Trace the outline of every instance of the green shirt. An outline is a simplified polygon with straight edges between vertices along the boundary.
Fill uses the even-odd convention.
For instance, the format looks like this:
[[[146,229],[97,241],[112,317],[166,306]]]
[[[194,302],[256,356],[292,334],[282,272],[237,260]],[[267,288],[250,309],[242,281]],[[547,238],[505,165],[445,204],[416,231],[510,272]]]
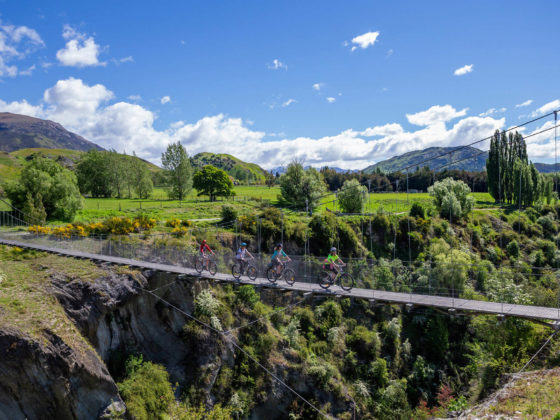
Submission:
[[[333,255],[329,254],[327,258],[327,259],[329,262],[330,263],[336,263],[336,261],[340,260],[339,256],[337,255]]]

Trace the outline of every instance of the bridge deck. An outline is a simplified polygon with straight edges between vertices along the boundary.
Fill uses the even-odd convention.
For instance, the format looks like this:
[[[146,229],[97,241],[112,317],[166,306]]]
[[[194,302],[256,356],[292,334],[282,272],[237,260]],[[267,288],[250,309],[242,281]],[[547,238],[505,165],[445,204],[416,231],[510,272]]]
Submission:
[[[270,283],[266,278],[257,278],[254,282],[244,277],[237,281],[230,274],[218,273],[213,276],[206,272],[199,274],[194,269],[178,266],[162,264],[73,250],[50,247],[0,238],[0,244],[59,254],[71,257],[88,259],[96,261],[186,275],[222,281],[237,282],[266,287],[334,296],[358,298],[398,304],[411,304],[417,306],[433,307],[445,310],[465,311],[475,313],[511,316],[539,320],[547,320],[560,321],[560,309],[555,308],[481,301],[421,294],[395,292],[358,288],[354,288],[349,293],[337,286],[331,286],[330,290],[325,290],[313,283],[296,282],[290,286],[281,281],[277,285]]]

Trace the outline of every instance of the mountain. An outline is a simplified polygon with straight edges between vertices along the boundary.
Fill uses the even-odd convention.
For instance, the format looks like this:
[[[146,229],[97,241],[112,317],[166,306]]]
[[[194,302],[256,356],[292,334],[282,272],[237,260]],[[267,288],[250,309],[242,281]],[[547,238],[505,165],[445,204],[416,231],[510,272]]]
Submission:
[[[81,151],[86,151],[91,149],[104,150],[101,147],[93,143],[74,133],[68,131],[61,125],[55,122],[17,114],[7,113],[0,113],[0,151],[9,152],[29,148],[62,149],[67,149]]]
[[[337,167],[328,167],[328,168],[333,170],[338,173],[345,173],[349,172],[354,173],[360,172],[359,170],[353,169],[344,169]],[[270,170],[271,173],[275,175],[278,173],[280,175],[284,174],[286,171],[286,167],[284,166],[279,166]],[[326,167],[317,167],[314,169],[320,170]],[[308,165],[304,167],[304,169],[308,169],[312,166]]]
[[[542,173],[547,173],[560,172],[560,163],[555,164],[539,163],[534,163],[535,166],[538,171]]]
[[[206,165],[212,165],[225,171],[234,178],[240,181],[249,181],[255,183],[264,183],[266,171],[256,164],[245,162],[229,154],[217,154],[203,152],[205,153],[200,153],[191,158],[191,162],[194,168],[200,168]]]
[[[397,171],[407,167],[411,167],[411,172],[415,170],[417,165],[421,167],[428,166],[432,169],[455,169],[471,171],[482,171],[486,169],[486,160],[488,156],[488,152],[475,148],[458,146],[460,147],[432,147],[422,150],[412,151],[399,156],[395,156],[389,159],[379,162],[364,169],[363,173],[372,173],[379,168],[384,173],[389,173]],[[441,167],[451,162],[457,162],[444,167]],[[428,159],[434,159],[427,162],[421,163]],[[447,155],[436,158],[435,157],[443,154]]]

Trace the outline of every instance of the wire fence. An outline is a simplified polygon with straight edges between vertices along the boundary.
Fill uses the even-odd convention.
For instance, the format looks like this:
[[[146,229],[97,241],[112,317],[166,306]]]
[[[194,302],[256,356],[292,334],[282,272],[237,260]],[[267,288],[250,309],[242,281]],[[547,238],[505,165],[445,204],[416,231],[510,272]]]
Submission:
[[[480,300],[485,300],[507,304],[522,304],[557,308],[560,320],[559,288],[543,296],[532,295],[529,288],[523,289],[515,284],[516,276],[520,274],[539,277],[547,276],[547,283],[560,284],[560,270],[547,267],[533,267],[530,273],[526,267],[494,267],[484,263],[463,263],[459,261],[445,262],[432,260],[426,261],[410,261],[358,258],[344,258],[345,265],[344,270],[354,278],[354,287],[359,288],[423,295]],[[52,248],[71,250],[179,267],[194,269],[199,255],[196,248],[184,241],[179,241],[170,234],[161,234],[118,236],[101,235],[58,237],[51,235],[33,234],[23,230],[0,231],[0,237]],[[308,255],[290,256],[291,261],[286,265],[295,272],[296,281],[306,283],[316,283],[325,272],[326,266],[324,258]],[[210,258],[215,262],[220,273],[232,273],[232,266],[236,263],[235,249],[218,251]],[[267,270],[271,265],[271,255],[252,248],[254,259],[249,259],[248,263],[255,266],[259,277],[267,277]],[[481,285],[491,275],[494,281],[492,287]],[[277,282],[281,285],[285,282],[280,278]],[[525,297],[519,300],[520,295]]]

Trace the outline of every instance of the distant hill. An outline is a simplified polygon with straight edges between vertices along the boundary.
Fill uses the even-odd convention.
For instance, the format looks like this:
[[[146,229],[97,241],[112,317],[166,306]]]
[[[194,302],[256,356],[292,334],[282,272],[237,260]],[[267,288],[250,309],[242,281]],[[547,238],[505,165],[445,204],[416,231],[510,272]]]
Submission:
[[[265,175],[266,171],[256,164],[251,163],[247,163],[229,154],[220,154],[208,153],[200,153],[192,157],[191,160],[193,167],[200,168],[206,165],[212,165],[225,171],[231,176],[236,179],[243,182],[248,181],[256,183],[263,183],[265,180]]]
[[[55,122],[17,114],[7,113],[0,113],[0,151],[11,152],[22,149],[33,148],[56,149],[67,149],[81,151],[86,151],[91,149],[104,150],[101,147],[89,141],[78,135],[68,131],[61,125]]]
[[[338,173],[344,173],[348,172],[355,173],[360,172],[360,170],[354,169],[344,169],[337,167],[331,167],[329,166],[328,168],[333,170]],[[278,167],[271,169],[270,172],[275,175],[278,173],[280,175],[285,173],[286,171],[286,167],[284,166],[278,166]],[[308,169],[312,166],[308,165],[304,167],[304,169]],[[321,167],[315,169],[319,170],[325,167]]]
[[[432,169],[436,169],[451,162],[458,161],[458,162],[440,169],[455,169],[471,171],[482,171],[486,169],[486,161],[488,153],[472,147],[431,147],[426,149],[413,151],[379,162],[364,169],[363,173],[372,173],[379,168],[384,173],[388,173],[395,172],[404,168],[411,166],[411,171],[414,171],[416,165],[423,167],[428,166]],[[444,156],[435,158],[435,157],[445,153],[449,153]],[[422,163],[424,160],[436,158],[427,162]]]
[[[534,163],[535,166],[538,171],[542,173],[547,173],[560,172],[560,163],[554,164],[538,163]]]
[[[29,148],[15,151],[9,153],[0,150],[0,185],[7,180],[15,180],[19,175],[25,163],[35,157],[42,157],[54,160],[63,166],[73,171],[77,163],[85,152],[76,150],[39,148]],[[148,161],[138,158],[147,164],[150,171],[153,173],[161,172],[162,169]]]

